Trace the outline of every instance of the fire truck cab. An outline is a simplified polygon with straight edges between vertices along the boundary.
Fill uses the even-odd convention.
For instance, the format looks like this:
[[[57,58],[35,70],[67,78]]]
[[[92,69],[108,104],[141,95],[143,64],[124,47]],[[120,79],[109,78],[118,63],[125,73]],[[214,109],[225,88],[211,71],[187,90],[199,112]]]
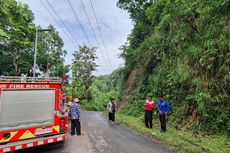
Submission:
[[[62,141],[64,142],[68,131],[68,116],[66,112],[65,105],[66,100],[63,88],[62,80],[58,78],[53,78],[15,77],[4,77],[0,76],[0,153],[5,152],[10,152],[21,149]]]

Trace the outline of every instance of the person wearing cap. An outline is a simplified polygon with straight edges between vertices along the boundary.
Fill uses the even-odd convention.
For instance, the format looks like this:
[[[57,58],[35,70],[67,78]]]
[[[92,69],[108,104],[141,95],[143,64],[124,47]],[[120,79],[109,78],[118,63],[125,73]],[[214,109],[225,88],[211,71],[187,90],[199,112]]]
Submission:
[[[167,101],[163,99],[163,96],[159,96],[158,105],[157,103],[157,108],[159,112],[159,117],[161,125],[161,129],[160,132],[166,132],[166,123],[165,119],[167,114],[171,112],[172,108]]]
[[[153,111],[155,104],[154,106],[154,101],[152,100],[152,96],[150,96],[152,95],[148,96],[148,99],[144,101],[145,113],[144,118],[145,116],[145,126],[148,128],[152,128],[152,121]]]
[[[71,134],[72,136],[75,135],[75,131],[76,129],[76,134],[79,135],[81,134],[81,130],[80,119],[80,110],[79,99],[77,98],[76,97],[70,107],[69,116],[69,117],[71,120]]]
[[[113,98],[111,98],[111,101],[107,104],[107,108],[108,112],[109,121],[112,121],[112,123],[115,123],[115,118],[116,106],[115,99]]]

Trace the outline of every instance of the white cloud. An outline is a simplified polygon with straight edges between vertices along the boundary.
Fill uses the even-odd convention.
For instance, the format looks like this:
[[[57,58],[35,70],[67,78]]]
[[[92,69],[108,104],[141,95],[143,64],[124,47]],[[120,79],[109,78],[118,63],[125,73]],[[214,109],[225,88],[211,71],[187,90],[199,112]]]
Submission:
[[[126,42],[127,36],[130,32],[133,26],[129,17],[127,13],[120,9],[116,5],[117,0],[91,0],[93,4],[99,24],[105,43],[108,53],[109,58],[113,68],[114,69],[118,68],[124,62],[119,57],[120,52],[118,48]],[[34,1],[30,0],[17,0],[29,5],[35,16],[35,23],[45,28],[50,24],[54,25],[59,32],[61,36],[65,43],[64,48],[68,51],[68,55],[66,57],[66,63],[71,63],[72,59],[72,52],[77,49],[68,38],[59,25],[61,24],[60,20],[58,25],[52,18],[39,0]],[[79,25],[76,21],[74,15],[71,10],[66,0],[48,0],[60,17],[70,30],[75,39],[81,44],[88,44],[81,30]],[[112,71],[106,63],[101,54],[102,51],[105,58],[107,57],[102,43],[95,19],[94,20],[93,12],[91,8],[89,0],[82,0],[86,9],[88,15],[91,21],[98,40],[101,47],[101,51],[97,50],[97,55],[99,59],[101,64],[95,74],[108,74]],[[92,31],[81,4],[81,0],[70,0],[71,3],[74,9],[77,13],[82,25],[86,31],[90,39],[90,43],[94,46],[98,47]],[[46,6],[51,11],[52,11],[49,6],[46,2],[46,0],[41,0]],[[99,61],[96,62],[99,64]],[[55,14],[52,15],[56,16]]]

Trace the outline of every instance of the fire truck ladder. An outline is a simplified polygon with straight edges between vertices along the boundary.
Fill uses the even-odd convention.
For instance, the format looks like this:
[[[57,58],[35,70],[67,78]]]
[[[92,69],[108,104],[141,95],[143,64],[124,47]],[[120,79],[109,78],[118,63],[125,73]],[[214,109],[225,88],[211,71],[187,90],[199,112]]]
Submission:
[[[32,77],[16,76],[0,76],[0,81],[19,82],[33,82],[31,83],[38,82],[53,82],[62,83],[62,79],[61,79],[57,77]]]

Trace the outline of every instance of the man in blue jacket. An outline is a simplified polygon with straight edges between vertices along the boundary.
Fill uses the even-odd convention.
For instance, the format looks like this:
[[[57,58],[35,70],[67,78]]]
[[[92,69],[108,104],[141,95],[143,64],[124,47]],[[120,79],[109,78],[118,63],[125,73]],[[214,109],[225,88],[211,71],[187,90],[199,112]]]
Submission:
[[[73,103],[71,104],[69,112],[69,116],[71,120],[71,134],[72,136],[75,135],[75,130],[77,134],[77,135],[81,135],[81,131],[80,118],[80,110],[79,99],[77,98],[75,98]]]
[[[163,99],[163,96],[159,96],[158,104],[156,105],[158,105],[157,108],[159,112],[159,117],[161,125],[161,132],[166,132],[166,127],[165,116],[169,113],[171,112],[172,108],[167,101]]]

